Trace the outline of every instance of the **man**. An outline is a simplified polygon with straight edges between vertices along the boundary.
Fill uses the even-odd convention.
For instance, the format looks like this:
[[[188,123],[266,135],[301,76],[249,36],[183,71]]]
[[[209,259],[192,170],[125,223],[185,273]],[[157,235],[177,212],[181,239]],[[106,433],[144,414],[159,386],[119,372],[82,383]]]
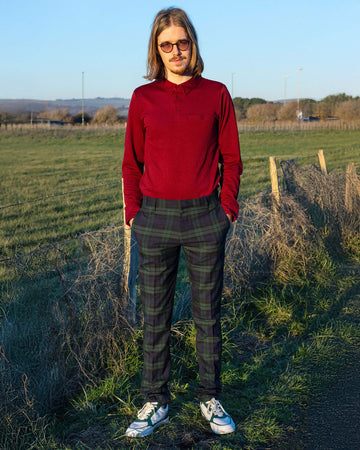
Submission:
[[[138,437],[148,436],[159,425],[168,423],[170,360],[169,340],[177,270],[181,246],[184,252],[191,285],[192,313],[196,329],[196,347],[199,366],[200,385],[197,391],[202,414],[208,420],[213,431],[218,434],[232,433],[235,429],[234,421],[224,409],[219,399],[221,388],[220,375],[221,349],[220,305],[222,292],[225,238],[231,222],[236,219],[239,209],[237,198],[242,168],[235,115],[230,95],[223,84],[202,78],[203,64],[199,51],[195,29],[184,11],[176,7],[158,12],[152,27],[148,52],[147,79],[156,80],[135,90],[130,103],[122,168],[123,172],[126,222],[132,227],[138,244],[140,285],[144,317],[144,363],[141,390],[146,402],[135,420],[126,431],[127,436]],[[223,165],[220,179],[219,164]],[[221,193],[219,199],[218,188],[221,183]]]

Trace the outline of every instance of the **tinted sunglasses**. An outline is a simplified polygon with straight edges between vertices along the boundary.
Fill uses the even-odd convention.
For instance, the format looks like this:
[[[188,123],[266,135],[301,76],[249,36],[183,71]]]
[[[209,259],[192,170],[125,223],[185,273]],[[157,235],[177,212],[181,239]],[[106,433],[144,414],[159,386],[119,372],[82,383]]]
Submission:
[[[190,44],[190,40],[184,39],[181,40],[179,40],[175,43],[166,42],[159,44],[159,46],[163,52],[168,53],[172,52],[174,46],[176,45],[179,51],[184,51],[188,50]]]

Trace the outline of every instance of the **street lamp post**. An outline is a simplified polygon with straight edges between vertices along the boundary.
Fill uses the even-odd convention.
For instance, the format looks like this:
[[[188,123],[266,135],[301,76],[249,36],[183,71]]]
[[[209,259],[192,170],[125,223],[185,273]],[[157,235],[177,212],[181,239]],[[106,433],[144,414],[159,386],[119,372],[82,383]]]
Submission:
[[[302,68],[298,68],[298,85],[297,106],[297,115],[300,120],[300,113],[301,115],[300,106],[300,71],[304,70]]]
[[[287,80],[289,77],[289,75],[286,75],[284,78],[284,107],[286,103],[287,85]]]
[[[231,85],[231,96],[233,100],[234,97],[234,78],[235,72],[232,72]]]
[[[82,72],[82,126],[84,126],[84,97],[84,72]]]

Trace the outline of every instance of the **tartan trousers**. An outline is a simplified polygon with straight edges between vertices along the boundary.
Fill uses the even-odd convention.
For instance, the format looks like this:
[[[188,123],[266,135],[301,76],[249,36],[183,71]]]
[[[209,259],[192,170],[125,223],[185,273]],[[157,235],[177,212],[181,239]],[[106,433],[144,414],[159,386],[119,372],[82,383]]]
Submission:
[[[221,391],[220,373],[221,369],[221,350],[222,342],[220,316],[223,281],[224,253],[226,236],[230,226],[230,222],[221,206],[217,191],[208,196],[189,200],[163,200],[144,196],[141,208],[134,219],[132,227],[138,246],[140,287],[144,319],[143,336],[143,351],[144,355],[141,391],[147,401],[157,401],[163,404],[170,400],[168,385],[170,374],[170,332],[178,265],[181,246],[184,253],[191,286],[191,309],[196,331],[196,350],[199,367],[200,384],[197,390],[199,401],[206,401],[214,397],[218,397]]]

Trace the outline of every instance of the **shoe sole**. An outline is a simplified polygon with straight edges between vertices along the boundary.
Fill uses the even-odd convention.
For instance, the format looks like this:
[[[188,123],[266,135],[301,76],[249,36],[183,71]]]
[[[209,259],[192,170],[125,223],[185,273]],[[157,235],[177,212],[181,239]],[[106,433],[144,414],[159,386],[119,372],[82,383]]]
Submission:
[[[155,424],[152,428],[148,428],[142,431],[141,431],[134,429],[130,429],[126,430],[125,435],[129,437],[135,438],[139,438],[144,437],[151,435],[154,430],[160,426],[164,424],[168,424],[169,422],[169,418],[167,415],[167,417],[160,421]]]

